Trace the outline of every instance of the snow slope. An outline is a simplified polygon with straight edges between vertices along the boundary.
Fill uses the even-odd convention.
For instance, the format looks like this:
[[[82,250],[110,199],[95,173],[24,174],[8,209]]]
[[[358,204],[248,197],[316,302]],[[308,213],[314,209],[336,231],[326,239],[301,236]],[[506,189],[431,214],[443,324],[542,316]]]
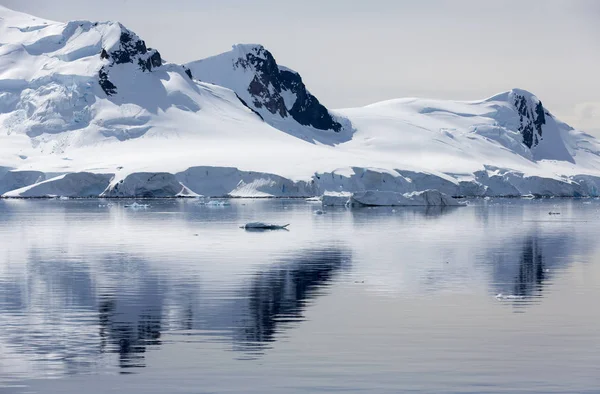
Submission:
[[[327,191],[348,192],[375,190],[405,193],[435,189],[452,196],[515,196],[529,194],[569,196],[597,196],[600,189],[600,146],[595,139],[557,120],[532,93],[516,89],[480,101],[462,102],[416,99],[398,99],[361,108],[332,111],[323,106],[306,88],[299,73],[277,64],[272,54],[259,45],[238,45],[230,52],[183,66],[165,61],[157,50],[149,48],[142,39],[119,23],[79,21],[61,23],[44,20],[0,7],[0,194],[8,197],[65,196],[168,196],[189,195],[266,197],[271,196],[315,196]]]

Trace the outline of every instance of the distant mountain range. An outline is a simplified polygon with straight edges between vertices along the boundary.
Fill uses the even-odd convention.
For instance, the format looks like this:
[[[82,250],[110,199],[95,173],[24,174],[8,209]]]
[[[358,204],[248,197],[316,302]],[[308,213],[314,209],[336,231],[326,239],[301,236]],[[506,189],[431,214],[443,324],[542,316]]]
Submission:
[[[483,100],[467,102],[415,99],[397,99],[360,108],[329,110],[308,90],[300,74],[278,64],[272,53],[260,45],[235,45],[230,52],[182,65],[170,63],[135,34],[118,22],[73,21],[66,23],[52,22],[0,7],[0,195],[16,197],[67,196],[167,197],[188,195],[265,197],[272,196],[315,196],[327,191],[387,190],[405,192],[434,189],[456,196],[598,196],[600,188],[600,145],[596,139],[557,120],[535,95],[519,88]]]

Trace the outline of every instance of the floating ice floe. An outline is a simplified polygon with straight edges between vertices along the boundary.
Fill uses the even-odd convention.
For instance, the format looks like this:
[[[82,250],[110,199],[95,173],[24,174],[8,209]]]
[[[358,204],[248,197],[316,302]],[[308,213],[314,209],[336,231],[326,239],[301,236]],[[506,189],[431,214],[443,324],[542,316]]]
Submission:
[[[150,207],[150,205],[148,204],[140,204],[136,202],[134,202],[131,204],[124,205],[125,208],[136,210],[146,209]]]
[[[499,300],[521,300],[525,298],[524,296],[516,295],[505,295],[501,293],[499,293],[495,298]]]
[[[322,201],[321,197],[309,197],[311,198],[306,198],[305,201],[308,202],[313,202],[320,203]]]
[[[204,206],[205,205],[211,207],[221,207],[228,206],[231,204],[227,201],[221,200],[212,200],[205,202]]]
[[[280,225],[275,224],[260,222],[251,222],[240,227],[247,230],[278,230],[287,229],[288,225],[290,224]]]

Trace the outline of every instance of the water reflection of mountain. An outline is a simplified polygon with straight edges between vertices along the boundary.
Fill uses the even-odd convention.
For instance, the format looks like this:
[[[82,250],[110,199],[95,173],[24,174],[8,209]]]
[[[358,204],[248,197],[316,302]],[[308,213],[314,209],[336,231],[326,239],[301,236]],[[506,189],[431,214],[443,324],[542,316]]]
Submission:
[[[595,247],[595,241],[591,232],[577,222],[565,220],[565,221],[546,222],[538,220],[531,220],[526,227],[520,229],[497,245],[489,248],[486,255],[491,263],[492,271],[492,286],[495,291],[504,295],[516,296],[514,298],[532,301],[541,297],[545,288],[551,283],[558,273],[576,260],[578,256],[583,256],[591,254]]]
[[[340,269],[350,263],[350,253],[341,248],[333,246],[322,249],[296,251],[277,261],[262,265],[265,269],[230,284],[231,288],[202,289],[201,283],[177,276],[174,272],[158,272],[146,261],[119,254],[104,255],[101,261],[90,264],[69,259],[60,262],[61,255],[42,260],[40,253],[30,254],[26,275],[11,281],[0,280],[0,313],[3,319],[0,340],[31,364],[41,363],[35,369],[60,374],[82,372],[90,368],[102,357],[114,360],[123,373],[135,372],[135,368],[145,367],[145,354],[149,349],[161,347],[165,332],[172,330],[182,333],[201,332],[204,339],[231,342],[235,349],[248,352],[263,349],[263,345],[276,340],[276,334],[290,327],[290,321],[301,321],[305,309],[310,301],[323,294],[322,290],[330,284]]]
[[[100,346],[100,352],[118,354],[118,364],[120,368],[145,367],[143,355],[148,347],[161,345],[161,336],[163,315],[161,302],[162,294],[158,293],[159,297],[152,300],[158,302],[149,302],[140,295],[133,301],[120,299],[116,294],[100,296],[98,309]]]
[[[252,279],[246,295],[247,301],[240,327],[236,329],[235,340],[244,348],[252,349],[261,348],[266,344],[275,340],[276,334],[291,323],[300,321],[304,318],[303,313],[308,303],[314,298],[322,294],[322,290],[330,284],[339,270],[350,265],[350,253],[338,248],[319,250],[310,250],[304,251],[284,262],[273,265],[268,270],[257,273]]]
[[[145,290],[137,289],[133,299],[115,294],[101,297],[99,304],[100,338],[102,351],[119,354],[119,365],[123,368],[144,366],[143,354],[149,346],[161,345],[162,332],[171,329],[184,333],[188,331],[215,340],[233,342],[234,349],[254,353],[262,351],[270,343],[275,342],[277,334],[289,328],[291,323],[302,321],[305,308],[316,297],[322,295],[325,288],[330,285],[339,271],[350,264],[350,252],[335,247],[314,250],[304,250],[294,253],[278,262],[270,263],[267,269],[256,273],[238,283],[231,293],[217,295],[186,282],[177,280],[168,284],[169,288],[161,288],[158,282],[144,284]],[[218,293],[224,289],[213,289]]]
[[[585,209],[594,211],[593,207],[579,206],[572,208],[567,204],[559,205],[563,215],[554,216],[548,215],[549,210],[557,210],[555,201],[523,202],[519,200],[508,200],[497,206],[481,201],[477,205],[456,209],[434,216],[435,220],[424,219],[423,210],[407,209],[376,209],[353,212],[353,237],[358,241],[353,244],[354,273],[366,281],[369,288],[390,294],[417,294],[439,292],[472,292],[478,288],[494,295],[502,293],[501,299],[517,300],[522,304],[541,301],[544,288],[551,284],[573,262],[590,255],[596,247],[594,225]]]
[[[542,236],[539,232],[535,230],[522,239],[512,240],[521,244],[516,249],[518,254],[497,250],[491,254],[493,262],[493,287],[500,294],[527,298],[541,296],[544,287],[548,284],[555,273],[570,262],[569,256],[573,255],[574,242],[568,234]]]
[[[545,277],[546,268],[544,262],[544,255],[538,239],[531,237],[524,241],[523,249],[519,263],[519,271],[515,279],[515,283],[514,294],[518,296],[529,296],[535,291],[541,292]]]
[[[418,295],[443,289],[463,291],[478,284],[495,292],[538,300],[559,272],[579,256],[589,256],[595,243],[593,224],[569,223],[564,216],[548,222],[547,208],[542,218],[533,207],[507,205],[488,209],[474,207],[445,210],[418,208],[382,208],[347,211],[332,210],[323,216],[297,215],[297,227],[285,237],[277,238],[280,232],[238,239],[239,231],[226,239],[227,225],[219,228],[222,244],[209,251],[213,228],[205,229],[205,242],[188,241],[195,229],[178,232],[185,224],[178,216],[154,215],[152,211],[136,212],[114,210],[110,216],[94,213],[86,220],[79,219],[88,211],[78,208],[76,215],[67,220],[60,215],[71,210],[43,202],[59,213],[56,218],[41,210],[22,223],[13,220],[7,228],[23,230],[2,233],[13,237],[3,244],[6,250],[0,256],[0,348],[15,365],[24,365],[23,376],[37,370],[48,376],[93,370],[95,364],[116,366],[124,373],[146,365],[146,353],[171,341],[190,341],[201,349],[204,341],[220,341],[244,356],[262,354],[306,318],[307,308],[322,296],[344,268],[353,265],[353,275],[380,291],[385,287]],[[197,221],[218,219],[217,210],[202,208],[208,212]],[[113,227],[121,231],[108,239],[95,235]],[[233,224],[242,220],[232,212],[226,214]],[[163,233],[176,233],[166,242],[159,238]],[[104,217],[104,222],[95,223],[94,216]],[[270,245],[273,239],[281,240],[282,245]]]

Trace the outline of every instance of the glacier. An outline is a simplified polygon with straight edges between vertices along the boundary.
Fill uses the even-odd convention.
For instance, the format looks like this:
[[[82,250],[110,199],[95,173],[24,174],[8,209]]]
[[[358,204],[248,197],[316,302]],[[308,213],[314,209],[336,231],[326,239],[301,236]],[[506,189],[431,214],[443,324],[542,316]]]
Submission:
[[[558,120],[533,93],[518,88],[477,101],[452,101],[411,98],[397,99],[357,108],[332,110],[324,106],[307,88],[299,72],[278,64],[273,54],[259,44],[234,45],[231,51],[182,65],[170,63],[136,34],[118,22],[73,21],[65,23],[53,22],[0,7],[0,195],[4,197],[307,197],[346,193],[352,194],[369,192],[406,194],[435,190],[452,197],[513,197],[524,196],[595,197],[600,195],[600,145],[595,138]]]

